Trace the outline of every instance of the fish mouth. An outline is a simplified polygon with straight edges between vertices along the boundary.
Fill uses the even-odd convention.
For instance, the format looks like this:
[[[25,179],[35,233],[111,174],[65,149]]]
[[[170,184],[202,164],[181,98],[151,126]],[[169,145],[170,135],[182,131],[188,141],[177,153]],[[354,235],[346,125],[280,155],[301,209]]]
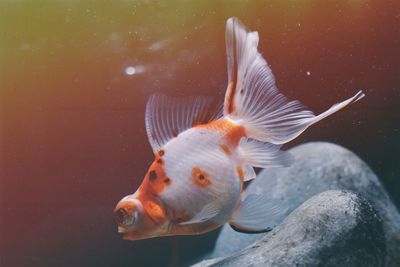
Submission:
[[[116,228],[118,229],[118,233],[124,234],[128,232],[128,230],[126,228],[119,226]]]
[[[137,213],[136,207],[130,203],[123,203],[125,202],[118,204],[116,208],[114,209],[114,213],[113,217],[114,221],[118,226],[118,227],[122,227],[126,228],[130,226],[134,225],[135,221],[136,221]]]

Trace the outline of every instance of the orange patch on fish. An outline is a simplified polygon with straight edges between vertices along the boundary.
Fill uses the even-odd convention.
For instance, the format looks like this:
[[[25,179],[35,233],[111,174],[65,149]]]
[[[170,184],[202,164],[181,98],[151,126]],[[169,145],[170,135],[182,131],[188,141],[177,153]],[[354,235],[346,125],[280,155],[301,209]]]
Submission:
[[[158,156],[162,157],[163,155],[164,157],[165,151],[162,149],[160,149],[158,152]]]
[[[200,128],[204,128],[212,130],[215,130],[223,133],[226,140],[229,144],[233,146],[237,146],[241,138],[246,136],[246,132],[244,127],[236,123],[235,123],[228,119],[218,119],[220,120],[213,121],[207,124],[196,126],[196,127]]]
[[[203,171],[199,168],[196,167],[192,169],[192,178],[195,184],[199,187],[203,188],[208,186],[211,185],[211,182],[207,173]]]
[[[225,112],[231,114],[235,113],[236,111],[236,104],[234,100],[235,95],[236,93],[238,77],[238,64],[236,56],[237,50],[236,37],[236,33],[234,29],[233,32],[232,48],[234,54],[232,58],[232,65],[230,77],[230,81],[228,85],[226,97],[225,102],[226,103],[225,108]],[[235,24],[233,24],[233,27],[235,27]]]
[[[230,82],[227,88],[226,99],[227,100],[225,100],[227,104],[225,107],[225,112],[229,114],[236,112],[236,106],[233,98],[234,98],[235,95],[236,83],[232,81],[233,82]]]
[[[237,166],[237,172],[239,177],[242,182],[244,181],[244,172],[242,167],[241,166]]]
[[[163,156],[163,150],[160,150],[158,154],[157,153],[156,158],[155,160],[150,167],[141,187],[142,187],[142,192],[145,192],[150,191],[148,192],[154,195],[158,195],[167,187],[172,184],[172,179],[166,176],[165,174],[164,167],[164,163],[161,157],[161,153]]]
[[[229,148],[226,144],[221,144],[220,147],[227,156],[231,156],[232,153]]]
[[[150,200],[144,200],[143,202],[143,206],[145,210],[152,220],[157,223],[160,224],[166,221],[167,217],[165,212],[163,208],[159,204],[154,201]]]
[[[172,181],[171,180],[170,178],[166,177],[163,181],[164,184],[168,186],[170,185]]]
[[[227,136],[225,136],[228,142],[233,145],[237,146],[239,142],[242,137],[246,136],[246,132],[244,127],[242,126],[237,126],[234,128],[225,135]]]

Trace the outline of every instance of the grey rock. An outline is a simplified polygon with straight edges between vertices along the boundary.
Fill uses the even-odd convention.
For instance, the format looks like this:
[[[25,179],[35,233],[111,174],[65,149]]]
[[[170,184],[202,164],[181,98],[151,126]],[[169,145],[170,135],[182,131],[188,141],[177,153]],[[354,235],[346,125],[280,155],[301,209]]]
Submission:
[[[204,261],[194,266],[319,266],[384,266],[385,262],[386,248],[382,222],[375,210],[365,199],[349,191],[330,190],[319,194],[308,200],[294,211],[277,227],[269,235],[242,251],[226,258]]]
[[[247,189],[259,191],[263,194],[268,194],[274,199],[280,199],[288,209],[286,216],[302,203],[311,197],[321,192],[332,189],[349,190],[353,191],[367,199],[376,209],[383,222],[387,252],[385,261],[387,266],[400,266],[400,214],[376,176],[362,160],[349,150],[334,144],[323,142],[313,142],[294,147],[288,151],[294,156],[294,162],[289,168],[271,168],[263,170]],[[238,233],[231,229],[229,225],[225,225],[218,237],[214,251],[204,258],[225,257],[243,249],[264,236],[268,237],[272,233],[253,235]],[[283,218],[274,222],[277,226]]]

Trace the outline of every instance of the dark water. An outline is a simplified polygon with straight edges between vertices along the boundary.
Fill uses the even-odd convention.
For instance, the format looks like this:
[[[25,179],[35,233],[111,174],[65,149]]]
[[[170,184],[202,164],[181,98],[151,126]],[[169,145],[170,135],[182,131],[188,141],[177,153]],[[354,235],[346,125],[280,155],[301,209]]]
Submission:
[[[112,221],[112,208],[121,197],[137,189],[153,157],[144,129],[144,111],[146,100],[151,93],[162,92],[171,95],[210,95],[221,99],[227,86],[224,39],[225,21],[229,16],[237,16],[251,29],[260,31],[260,49],[271,65],[277,79],[278,86],[290,99],[298,99],[317,113],[363,89],[367,96],[361,101],[313,126],[286,148],[308,141],[321,140],[338,143],[354,151],[364,159],[378,175],[397,205],[400,201],[399,137],[400,133],[400,1],[280,1],[176,1],[119,1],[112,4],[98,1],[4,1],[0,2],[1,198],[0,266],[121,266],[180,265],[213,246],[214,234],[192,237],[164,238],[134,242],[121,240]]]

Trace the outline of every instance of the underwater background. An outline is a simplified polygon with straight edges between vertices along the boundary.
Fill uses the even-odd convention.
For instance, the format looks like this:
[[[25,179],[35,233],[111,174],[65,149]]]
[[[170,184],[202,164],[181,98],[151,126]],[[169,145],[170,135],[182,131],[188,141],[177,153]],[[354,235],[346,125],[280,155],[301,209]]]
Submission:
[[[225,22],[228,17],[236,16],[251,30],[260,32],[259,49],[270,65],[275,75],[278,88],[291,99],[297,99],[317,114],[362,89],[367,94],[364,99],[311,127],[298,138],[286,145],[286,149],[305,142],[320,140],[337,143],[352,150],[368,163],[381,180],[398,207],[400,200],[400,1],[361,0],[337,1],[286,0],[254,1],[7,1],[0,1],[0,203],[0,266],[164,266],[186,265],[212,246],[218,230],[202,236],[161,238],[133,242],[122,240],[112,219],[112,210],[121,197],[136,190],[154,158],[144,129],[144,111],[147,98],[153,93],[159,92],[173,96],[208,95],[223,100],[227,82],[225,44]]]

